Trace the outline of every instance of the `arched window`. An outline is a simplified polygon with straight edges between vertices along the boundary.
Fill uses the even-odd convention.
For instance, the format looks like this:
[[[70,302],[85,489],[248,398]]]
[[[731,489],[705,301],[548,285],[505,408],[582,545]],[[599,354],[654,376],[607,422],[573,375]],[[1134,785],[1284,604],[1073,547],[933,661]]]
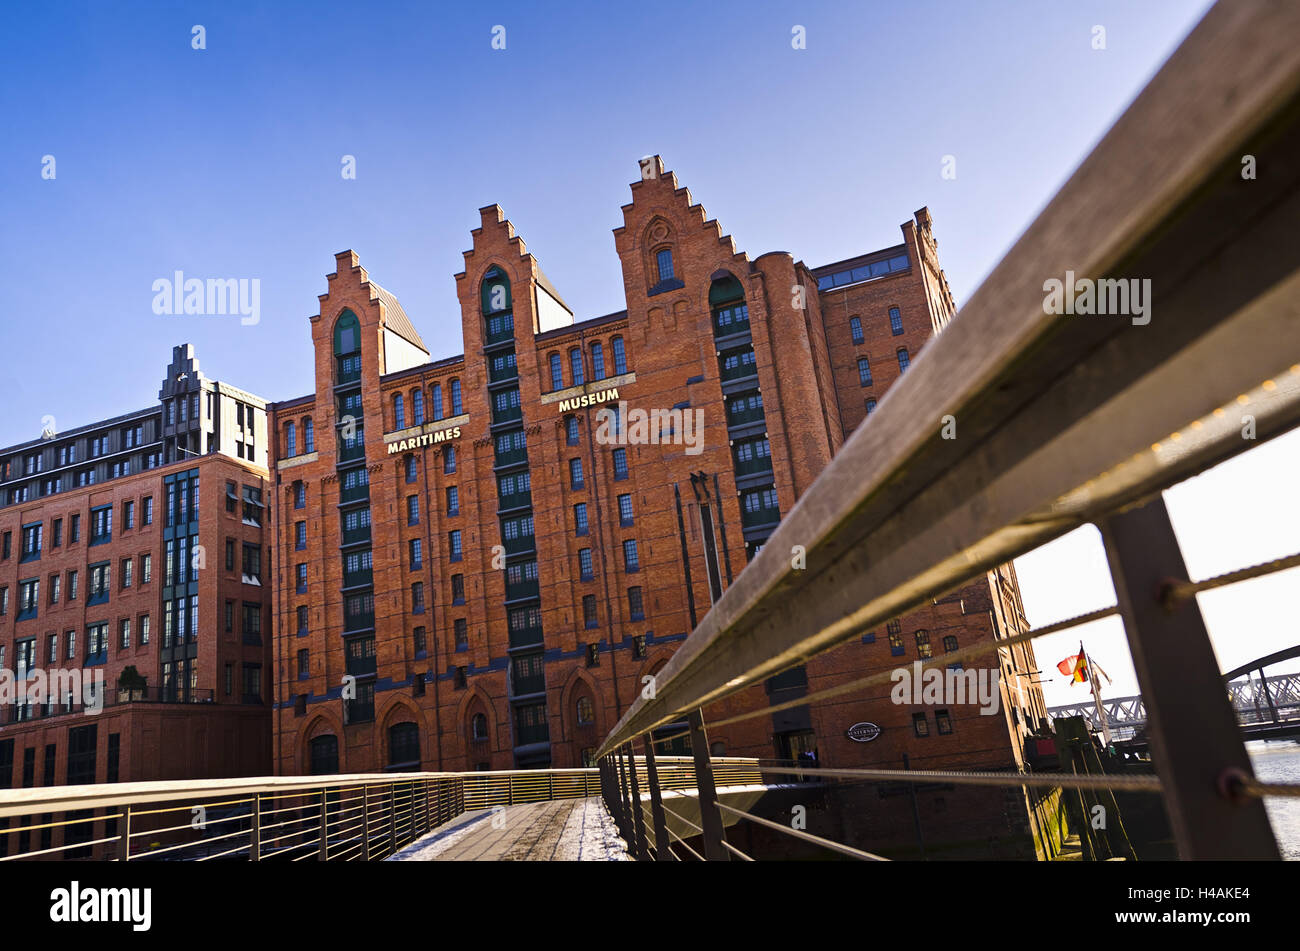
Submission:
[[[323,735],[312,739],[309,744],[310,766],[310,774],[315,775],[337,774],[339,770],[338,747],[338,742],[336,737],[332,735]]]
[[[591,699],[586,696],[580,696],[577,701],[576,709],[577,717],[577,723],[580,725],[590,725],[594,723],[594,705]]]
[[[906,348],[898,348],[897,355],[899,368],[901,373],[907,370],[910,365],[910,358]]]
[[[492,267],[485,276],[481,286],[481,299],[482,311],[486,318],[487,344],[495,344],[514,339],[514,330],[510,282],[500,268]]]
[[[463,412],[462,395],[461,382],[457,379],[453,379],[450,383],[452,416],[460,416]]]
[[[471,736],[473,740],[480,741],[488,740],[488,726],[486,716],[482,713],[475,713],[471,720]]]
[[[421,758],[419,746],[419,732],[416,723],[405,722],[392,725],[389,730],[389,766],[408,765],[419,765]]]
[[[304,435],[304,452],[309,453],[314,452],[314,432],[313,421],[311,417],[305,417],[303,421]]]
[[[336,383],[344,383],[359,380],[361,371],[359,320],[350,310],[345,310],[336,323],[334,331],[334,352],[336,359]]]
[[[400,393],[395,393],[392,398],[393,408],[394,430],[400,430],[405,428],[405,416],[403,395]]]
[[[425,421],[424,395],[422,388],[417,388],[411,391],[413,422],[416,425],[422,425]]]
[[[622,336],[617,336],[612,339],[611,343],[614,357],[614,371],[616,375],[621,375],[627,373],[627,363],[624,342]]]
[[[656,251],[656,262],[658,274],[658,281],[661,282],[674,278],[674,270],[671,248],[664,248]]]
[[[285,453],[286,457],[292,457],[297,455],[297,450],[296,427],[293,421],[286,423],[285,432]]]
[[[581,350],[575,347],[569,351],[571,367],[572,382],[574,386],[582,385],[585,381],[584,367]]]
[[[563,388],[562,360],[560,356],[557,352],[552,352],[549,357],[549,364],[552,390],[559,390]]]
[[[591,345],[591,355],[593,370],[593,380],[601,380],[605,378],[605,369],[603,347],[600,342],[593,342]]]
[[[431,388],[432,408],[434,421],[444,419],[443,397],[441,383],[434,383]]]
[[[711,282],[709,297],[714,336],[723,336],[742,332],[749,329],[749,317],[743,287],[735,277],[728,273]]]

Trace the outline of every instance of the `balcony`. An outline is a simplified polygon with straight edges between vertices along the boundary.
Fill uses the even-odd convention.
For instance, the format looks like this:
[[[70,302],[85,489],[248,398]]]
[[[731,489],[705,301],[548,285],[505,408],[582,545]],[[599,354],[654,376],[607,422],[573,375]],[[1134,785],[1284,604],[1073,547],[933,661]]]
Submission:
[[[365,568],[349,572],[345,570],[343,576],[343,587],[348,588],[359,586],[368,585],[373,584],[373,569],[369,568]]]
[[[505,586],[506,601],[514,601],[529,598],[535,598],[539,596],[539,583],[537,579],[528,579],[513,583],[507,582]]]
[[[754,458],[743,462],[737,461],[735,464],[735,472],[737,476],[751,475],[762,472],[767,472],[772,470],[772,464],[770,455]]]
[[[346,662],[346,673],[352,676],[359,677],[376,674],[377,670],[376,656],[372,655],[367,657],[356,657],[348,656]]]
[[[511,364],[499,369],[494,369],[489,360],[489,384],[495,384],[518,379],[518,371],[517,364]]]
[[[492,413],[492,425],[500,425],[518,421],[522,419],[522,407],[516,406],[508,406],[504,408],[494,407]]]
[[[723,353],[719,359],[719,369],[721,382],[729,382],[757,375],[756,365],[753,361],[747,362],[742,360],[732,367],[726,367],[726,357],[736,356],[738,352]]]
[[[516,538],[504,540],[504,547],[507,555],[521,554],[527,552],[532,552],[535,548],[535,535],[521,535]]]
[[[365,525],[351,529],[344,529],[342,533],[342,545],[350,545],[364,542],[368,542],[371,538],[371,525]]]
[[[764,408],[760,406],[755,408],[747,408],[738,412],[732,412],[728,407],[727,416],[727,423],[728,427],[734,427],[752,423],[765,421]]]
[[[741,520],[743,528],[748,529],[777,524],[780,519],[779,508],[763,508],[752,512],[742,510]]]
[[[337,359],[335,386],[341,386],[353,383],[359,382],[361,378],[361,359],[359,354]]]
[[[345,504],[365,501],[369,501],[370,497],[369,492],[369,482],[363,484],[340,489],[340,504]]]
[[[341,464],[365,459],[365,449],[363,439],[359,437],[350,443],[340,439],[338,451],[338,460]]]
[[[344,721],[346,725],[373,721],[375,717],[373,699],[367,701],[361,700],[344,700]]]
[[[524,746],[532,744],[549,742],[549,727],[547,723],[532,725],[516,724],[515,746]]]
[[[515,448],[503,452],[499,451],[495,453],[494,467],[499,468],[513,465],[524,464],[528,463],[527,447]]]
[[[532,503],[531,491],[524,491],[501,495],[499,497],[499,511],[529,507]]]
[[[509,647],[516,648],[543,644],[543,628],[539,625],[509,631]]]
[[[374,611],[360,611],[344,615],[344,628],[345,632],[349,632],[367,630],[373,629],[375,616]]]

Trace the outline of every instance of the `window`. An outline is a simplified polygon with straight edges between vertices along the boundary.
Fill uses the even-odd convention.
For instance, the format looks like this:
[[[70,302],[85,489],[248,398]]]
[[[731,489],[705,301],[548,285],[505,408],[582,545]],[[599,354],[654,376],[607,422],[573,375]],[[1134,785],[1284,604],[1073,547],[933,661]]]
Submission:
[[[57,548],[62,545],[62,531],[63,519],[57,518],[52,521],[52,547]]]
[[[575,532],[577,536],[584,536],[588,534],[589,530],[586,503],[579,503],[574,506]]]
[[[410,570],[419,570],[422,566],[422,540],[417,538],[409,540],[409,558]]]
[[[586,663],[588,667],[594,667],[599,666],[599,644],[587,644]]]
[[[577,348],[573,348],[569,351],[572,382],[575,387],[585,383],[585,376],[583,359],[581,350]]]
[[[446,515],[451,516],[459,515],[459,498],[457,486],[451,486],[446,489]]]
[[[873,382],[868,360],[866,357],[862,357],[857,360],[857,364],[860,384],[862,386],[871,386]]]
[[[623,549],[625,566],[625,570],[629,572],[639,571],[639,557],[636,539],[628,539],[623,542]]]
[[[404,459],[405,480],[407,484],[412,484],[417,481],[418,469],[418,465],[416,457],[408,454]]]
[[[91,510],[92,527],[91,546],[111,541],[112,527],[112,506],[105,506]]]
[[[910,365],[910,358],[906,348],[900,348],[897,352],[897,356],[900,373],[905,372]]]
[[[565,419],[566,433],[566,440],[569,445],[577,445],[579,442],[579,426],[577,417],[570,415]]]
[[[605,378],[605,369],[603,347],[601,343],[597,342],[591,343],[591,355],[594,380],[601,380]]]
[[[940,709],[935,711],[935,717],[937,733],[941,735],[947,735],[953,733],[953,725],[948,709]]]
[[[67,574],[67,599],[69,602],[77,600],[78,595],[78,589],[79,575],[77,570],[70,570]]]
[[[449,540],[450,560],[454,562],[462,560],[463,555],[462,546],[462,534],[460,530],[454,530],[449,533]]]
[[[409,526],[419,525],[419,499],[417,495],[412,495],[407,497],[407,518]]]
[[[549,362],[551,385],[552,390],[558,390],[563,388],[562,360],[559,354],[552,352],[549,357]]]
[[[305,593],[307,589],[308,567],[306,563],[299,563],[295,566],[296,584],[296,589],[297,593]]]
[[[569,466],[571,489],[576,490],[582,489],[584,484],[582,460],[578,458],[569,459]]]
[[[674,269],[671,249],[664,248],[656,252],[656,262],[658,274],[658,280],[661,282],[674,278]]]
[[[143,500],[142,524],[146,526],[151,525],[153,521],[153,500],[152,496],[145,496]]]
[[[303,420],[304,434],[304,452],[309,454],[314,451],[314,430],[312,418],[308,417]]]
[[[294,509],[300,509],[305,508],[306,497],[305,484],[302,480],[296,480],[293,484]]]
[[[452,474],[456,472],[456,452],[454,446],[446,446],[443,452],[443,468],[444,474]]]
[[[307,633],[308,629],[308,607],[305,605],[300,605],[296,607],[297,634],[301,635]]]
[[[141,645],[147,645],[150,641],[150,615],[146,614],[140,616],[139,623],[140,636],[139,641]]]
[[[242,572],[244,583],[260,584],[261,566],[261,550],[258,544],[244,543],[242,547]]]
[[[107,600],[110,593],[111,583],[111,565],[106,562],[100,564],[89,566],[90,584],[88,603],[96,603]]]
[[[418,726],[410,721],[393,725],[389,730],[389,766],[407,765],[417,766],[421,761]]]
[[[433,416],[435,421],[443,419],[444,415],[442,388],[440,383],[434,383],[431,387],[431,397]]]
[[[285,424],[285,453],[286,457],[293,457],[297,455],[296,424],[291,421]]]
[[[463,414],[462,393],[461,383],[459,379],[454,379],[450,381],[450,388],[452,408],[452,416],[458,416]]]
[[[869,416],[875,411],[877,403],[876,399],[872,398],[868,398],[865,403],[866,414]]]
[[[578,698],[576,710],[577,716],[577,723],[580,725],[590,725],[594,723],[594,705],[591,699],[585,695]]]
[[[54,666],[59,661],[58,647],[58,635],[54,633],[47,636],[47,663]]]
[[[90,664],[105,662],[107,658],[108,622],[100,622],[95,624],[88,625],[86,633],[86,640],[85,663]]]
[[[237,485],[233,482],[227,481],[226,486],[225,509],[227,513],[236,513],[238,505]],[[169,515],[173,503],[169,502],[168,511]],[[172,490],[169,487],[169,494]]]
[[[928,631],[924,630],[917,630],[914,635],[918,656],[922,658],[929,658],[933,656]]]
[[[152,558],[151,553],[143,553],[141,556],[141,583],[149,583],[152,579],[152,570],[151,572]]]
[[[621,481],[627,479],[629,472],[627,458],[627,450],[623,448],[618,448],[613,450],[612,456],[613,458],[615,481]]]
[[[420,425],[425,422],[425,416],[424,397],[422,389],[416,389],[411,391],[413,424]]]
[[[468,650],[468,641],[467,620],[464,618],[458,618],[453,621],[455,644],[455,650],[460,651]]]
[[[861,322],[860,318],[855,316],[850,319],[850,328],[853,344],[862,344],[864,339]]]
[[[121,584],[122,588],[130,588],[132,584],[133,566],[133,561],[131,558],[121,559],[120,572],[121,570]]]
[[[584,621],[586,628],[594,628],[598,626],[597,607],[597,600],[595,595],[584,595],[582,600]]]
[[[644,610],[642,590],[639,586],[629,587],[627,592],[629,611],[630,620],[640,620],[644,619]]]
[[[392,396],[394,425],[394,430],[400,430],[405,428],[405,422],[404,399],[402,393],[397,393]]]
[[[129,648],[131,644],[131,623],[130,619],[121,619],[119,626],[119,648],[124,649]]]
[[[422,582],[416,582],[411,585],[412,607],[413,613],[423,612],[424,608],[424,587]]]
[[[906,652],[902,641],[901,622],[897,620],[892,620],[887,623],[887,632],[892,656],[901,656]]]
[[[297,666],[299,679],[306,679],[309,675],[309,651],[306,649],[301,649],[297,651]]]
[[[611,342],[614,356],[614,371],[616,375],[621,375],[627,373],[627,366],[624,342],[622,337],[614,337]]]
[[[464,574],[454,574],[451,578],[452,600],[454,604],[463,604],[465,600]]]
[[[247,704],[260,704],[262,699],[261,674],[261,665],[255,664],[243,664],[243,702]]]
[[[632,499],[630,494],[622,494],[617,497],[618,505],[620,524],[625,527],[633,524],[633,514]]]
[[[893,335],[901,335],[903,332],[903,328],[900,311],[898,307],[889,307],[889,315],[891,327],[891,331]]]
[[[925,713],[922,712],[913,714],[913,724],[915,736],[920,737],[925,737],[929,735],[929,725]]]
[[[951,635],[943,637],[943,647],[945,653],[950,653],[956,651],[958,648],[958,642],[956,637]]]
[[[225,633],[233,633],[234,606],[234,602],[227,599],[224,603],[224,629]],[[165,623],[169,618],[165,619]]]
[[[307,526],[305,521],[299,521],[295,523],[295,550],[305,550],[307,546]]]
[[[486,716],[482,713],[475,713],[471,719],[471,736],[474,741],[484,741],[488,739],[488,726]]]
[[[593,567],[592,550],[589,548],[584,548],[579,550],[580,580],[587,581],[593,579]]]
[[[59,604],[61,576],[57,573],[51,575],[49,579],[50,583],[50,605]]]
[[[647,639],[646,635],[637,635],[632,638],[633,646],[633,656],[637,659],[644,659],[647,655]]]
[[[42,533],[43,525],[38,524],[22,527],[22,554],[20,561],[36,560],[40,558],[41,553]]]

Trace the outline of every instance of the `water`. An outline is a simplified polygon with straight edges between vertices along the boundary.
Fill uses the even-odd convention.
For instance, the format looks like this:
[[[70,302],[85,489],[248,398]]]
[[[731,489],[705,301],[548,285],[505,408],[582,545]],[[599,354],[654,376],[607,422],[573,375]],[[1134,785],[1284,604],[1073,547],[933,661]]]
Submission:
[[[1300,783],[1300,742],[1288,741],[1250,741],[1246,745],[1256,777],[1263,781]],[[1264,802],[1282,858],[1300,862],[1300,797],[1267,797]]]

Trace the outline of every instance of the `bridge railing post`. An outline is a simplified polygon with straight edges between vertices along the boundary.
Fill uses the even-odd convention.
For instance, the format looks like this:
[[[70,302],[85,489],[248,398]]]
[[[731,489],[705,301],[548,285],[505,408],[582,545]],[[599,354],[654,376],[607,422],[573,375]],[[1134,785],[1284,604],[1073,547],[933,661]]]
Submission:
[[[632,806],[634,835],[634,851],[638,860],[645,861],[649,859],[645,833],[644,810],[641,801],[639,782],[635,761],[635,749],[632,744],[628,744],[628,760],[630,783],[630,794]]]
[[[729,861],[729,853],[723,845],[725,834],[720,812],[717,807],[717,798],[706,732],[701,710],[693,710],[688,719],[694,763],[705,858],[709,861]]]
[[[260,841],[261,797],[259,793],[254,793],[251,805],[250,841],[250,861],[260,861]]]
[[[1196,598],[1169,598],[1172,584],[1188,582],[1187,571],[1162,495],[1145,504],[1109,517],[1099,523],[1137,677],[1148,714],[1148,735],[1174,837],[1182,860],[1280,858],[1262,800],[1233,796],[1234,778],[1253,774]]]
[[[663,806],[661,790],[651,736],[647,733],[642,737],[645,756],[647,779],[651,802],[651,813],[654,831],[656,861],[665,861],[672,855],[666,827],[666,818]]]
[[[322,788],[320,792],[320,806],[319,839],[317,861],[327,861],[328,841],[328,792],[326,788]]]

